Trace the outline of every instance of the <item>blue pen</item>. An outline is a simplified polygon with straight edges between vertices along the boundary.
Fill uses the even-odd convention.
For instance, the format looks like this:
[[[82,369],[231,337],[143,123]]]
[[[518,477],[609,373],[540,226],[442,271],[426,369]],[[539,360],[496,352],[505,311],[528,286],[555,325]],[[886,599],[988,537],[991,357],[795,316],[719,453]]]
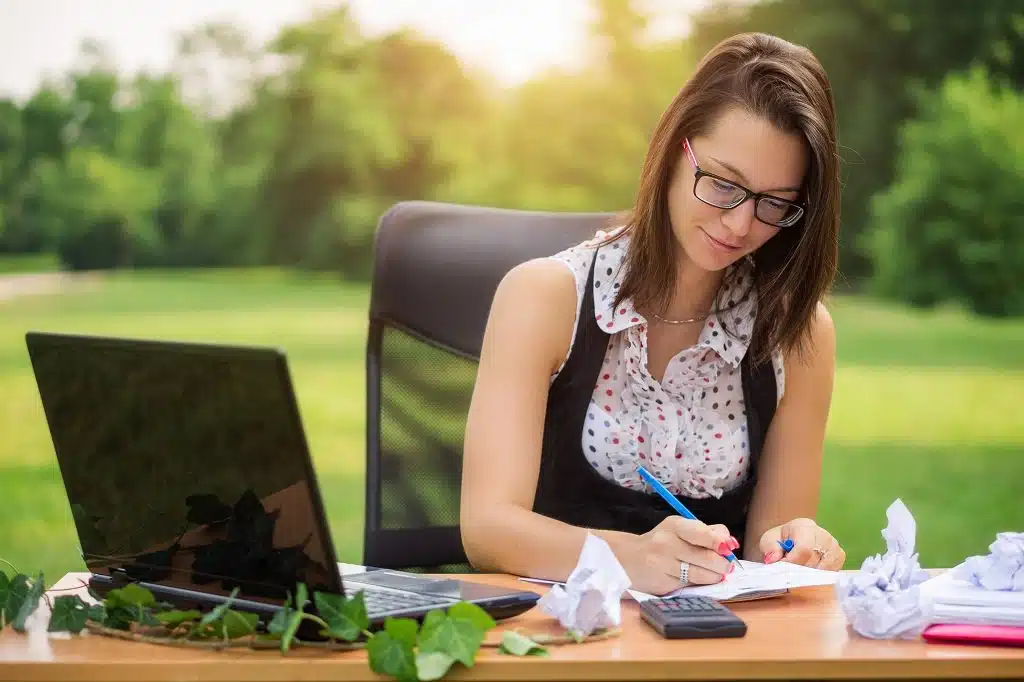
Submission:
[[[637,465],[637,471],[652,488],[678,513],[684,517],[691,520],[699,520],[648,471],[643,466]],[[730,562],[736,562],[742,569],[742,565],[738,562],[736,557],[731,551],[726,557]]]
[[[794,546],[794,542],[788,538],[783,541],[776,541],[782,549],[784,553],[790,552]]]

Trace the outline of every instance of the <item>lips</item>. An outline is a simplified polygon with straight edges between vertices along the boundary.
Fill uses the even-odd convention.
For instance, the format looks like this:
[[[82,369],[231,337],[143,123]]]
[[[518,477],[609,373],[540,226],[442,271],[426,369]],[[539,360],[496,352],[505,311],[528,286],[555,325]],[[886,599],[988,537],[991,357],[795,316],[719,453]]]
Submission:
[[[702,230],[712,244],[724,250],[731,251],[740,250],[742,246],[721,240],[714,237],[701,228]]]

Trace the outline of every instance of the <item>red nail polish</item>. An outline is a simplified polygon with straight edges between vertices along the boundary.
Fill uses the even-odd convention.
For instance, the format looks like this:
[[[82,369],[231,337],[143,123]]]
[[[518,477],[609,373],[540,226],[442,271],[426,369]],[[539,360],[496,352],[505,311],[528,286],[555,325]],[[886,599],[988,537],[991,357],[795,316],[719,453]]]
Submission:
[[[740,545],[738,541],[733,537],[730,536],[729,541],[731,543],[731,547],[733,550],[738,549]]]
[[[780,558],[778,551],[772,551],[764,555],[764,563],[768,564],[773,563]]]
[[[719,544],[717,551],[718,553],[724,556],[729,554],[732,548],[731,548],[729,542],[724,541]]]

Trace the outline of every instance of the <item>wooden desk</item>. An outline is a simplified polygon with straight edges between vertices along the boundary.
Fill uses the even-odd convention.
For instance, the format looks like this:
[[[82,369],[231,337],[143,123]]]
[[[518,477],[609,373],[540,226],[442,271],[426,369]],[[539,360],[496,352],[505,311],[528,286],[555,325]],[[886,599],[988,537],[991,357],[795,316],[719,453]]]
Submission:
[[[445,679],[514,680],[881,679],[1024,678],[1024,649],[928,644],[918,641],[873,641],[850,634],[830,588],[804,588],[782,598],[731,605],[748,622],[748,635],[741,640],[663,640],[640,619],[636,602],[623,600],[623,632],[618,638],[585,644],[552,647],[548,658],[505,656],[492,649],[481,649],[476,666],[468,670],[456,666]],[[0,638],[0,681],[62,682],[69,681],[157,682],[187,679],[195,682],[304,680],[381,680],[370,671],[363,651],[335,653],[308,650],[291,652],[236,650],[216,652],[196,651],[89,636],[51,641],[53,660],[41,662],[30,660],[28,639],[7,629]],[[536,609],[500,624],[498,628],[521,628],[530,632],[560,632],[557,622]],[[520,582],[509,576],[474,576],[470,579],[541,590],[545,587]],[[68,574],[54,589],[77,584],[82,574]]]

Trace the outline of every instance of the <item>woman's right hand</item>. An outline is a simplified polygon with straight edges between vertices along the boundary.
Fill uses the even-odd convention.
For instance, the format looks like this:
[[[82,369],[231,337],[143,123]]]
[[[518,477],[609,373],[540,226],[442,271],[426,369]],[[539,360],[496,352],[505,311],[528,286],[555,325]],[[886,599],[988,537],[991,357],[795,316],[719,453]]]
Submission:
[[[709,525],[679,516],[669,516],[649,532],[638,536],[628,549],[623,566],[630,578],[633,589],[651,594],[660,595],[671,592],[683,586],[680,580],[681,562],[689,563],[687,584],[711,584],[719,582],[736,567],[724,556],[740,547],[724,525]]]

